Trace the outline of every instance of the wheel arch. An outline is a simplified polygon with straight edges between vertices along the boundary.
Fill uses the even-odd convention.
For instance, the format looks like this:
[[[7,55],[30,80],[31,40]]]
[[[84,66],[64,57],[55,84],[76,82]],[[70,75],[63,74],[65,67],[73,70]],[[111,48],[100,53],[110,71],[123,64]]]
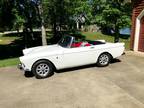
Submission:
[[[96,66],[103,67],[108,66],[111,61],[112,61],[113,57],[109,52],[103,52],[99,54],[96,64],[98,65]],[[100,57],[103,55],[107,55],[108,59],[106,57],[106,61],[105,58],[104,59]]]
[[[111,57],[110,60],[114,59],[113,58],[112,54],[109,52],[103,52],[99,54],[98,59],[99,57],[99,56],[103,54],[107,54]]]
[[[47,59],[40,59],[36,61],[35,61],[32,66],[31,69],[31,71],[33,67],[35,63],[36,63],[43,60],[51,63],[53,67],[54,70],[57,70],[55,65],[54,64],[54,63]]]

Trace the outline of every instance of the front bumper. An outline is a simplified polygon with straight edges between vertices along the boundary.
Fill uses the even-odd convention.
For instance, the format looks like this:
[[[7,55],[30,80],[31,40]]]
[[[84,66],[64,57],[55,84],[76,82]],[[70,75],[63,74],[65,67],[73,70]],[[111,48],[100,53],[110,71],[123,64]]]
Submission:
[[[24,70],[24,66],[21,62],[20,64],[18,64],[17,68],[21,70]]]
[[[18,64],[17,68],[24,71],[29,71],[31,70],[27,69],[25,65],[21,63],[19,64]]]

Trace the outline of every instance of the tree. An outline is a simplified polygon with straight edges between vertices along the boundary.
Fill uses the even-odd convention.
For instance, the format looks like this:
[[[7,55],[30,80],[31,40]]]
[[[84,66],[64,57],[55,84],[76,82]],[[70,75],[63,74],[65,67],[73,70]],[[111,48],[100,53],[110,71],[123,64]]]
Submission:
[[[13,28],[13,23],[15,19],[15,15],[13,10],[14,6],[14,0],[0,0],[0,28],[2,28],[3,32],[5,30],[9,30]]]
[[[5,25],[6,28],[16,29],[18,30],[23,26],[25,30],[24,31],[28,32],[29,36],[28,35],[24,36],[32,40],[34,38],[33,33],[33,28],[42,28],[44,32],[42,32],[42,34],[46,34],[44,27],[52,27],[54,35],[55,36],[57,35],[57,31],[61,31],[64,27],[65,30],[70,30],[75,29],[76,24],[75,17],[77,17],[81,15],[85,15],[87,18],[88,20],[91,16],[91,9],[89,4],[89,0],[45,0],[1,0],[0,3],[0,15],[3,17],[0,17],[0,22],[2,29]],[[43,43],[46,44],[46,35],[42,35]],[[4,18],[8,16],[11,16],[7,18]]]
[[[19,13],[17,9],[15,8],[13,8],[14,16],[15,14],[15,19],[13,21],[13,30],[17,30],[19,33],[19,30],[23,28],[23,24],[25,23],[24,17],[19,15]]]
[[[36,38],[35,37],[33,34],[33,28],[40,28],[41,26],[42,41],[42,45],[47,45],[46,38],[46,33],[44,25],[43,14],[42,16],[43,11],[42,4],[42,0],[41,1],[39,0],[17,0],[17,6],[19,7],[19,11],[20,15],[24,17],[25,22],[24,23],[24,30],[23,30],[24,32],[26,41],[29,41],[28,43],[26,44],[31,43],[33,42],[29,42],[31,41],[32,41]]]
[[[114,42],[118,42],[119,40],[119,30],[123,28],[124,27],[130,27],[131,23],[131,14],[130,16],[131,10],[131,6],[130,2],[126,2],[126,0],[94,0],[93,3],[93,14],[95,17],[95,23],[96,23],[103,28],[108,28],[113,29],[114,33],[115,33],[115,37]]]
[[[92,10],[90,3],[90,1],[88,0],[75,0],[71,3],[73,4],[71,7],[71,12],[73,17],[75,17],[75,21],[77,21],[83,24],[89,24],[91,22],[92,16],[91,12]]]
[[[45,21],[51,24],[55,32],[57,25],[61,29],[63,25],[67,25],[67,29],[71,29],[71,22],[75,27],[74,22],[75,24],[74,19],[75,17],[80,15],[83,14],[87,16],[88,17],[92,16],[91,15],[91,11],[90,13],[91,9],[88,0],[72,0],[74,1],[68,0],[44,0],[44,10],[45,8],[44,12],[46,16],[45,17]]]

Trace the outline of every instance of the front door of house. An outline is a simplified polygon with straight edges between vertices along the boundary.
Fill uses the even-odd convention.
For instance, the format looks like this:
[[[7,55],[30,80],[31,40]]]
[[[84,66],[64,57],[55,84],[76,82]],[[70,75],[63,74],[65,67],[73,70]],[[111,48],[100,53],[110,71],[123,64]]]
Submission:
[[[140,30],[139,43],[138,50],[144,52],[144,16],[143,16],[140,23],[141,23]]]

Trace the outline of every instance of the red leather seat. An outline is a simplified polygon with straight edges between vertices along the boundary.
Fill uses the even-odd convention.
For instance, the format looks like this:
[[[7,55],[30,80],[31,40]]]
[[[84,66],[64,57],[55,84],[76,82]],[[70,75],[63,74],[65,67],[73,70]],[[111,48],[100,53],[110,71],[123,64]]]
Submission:
[[[84,45],[86,46],[90,46],[92,45],[88,43],[86,44]]]
[[[73,43],[72,46],[73,47],[80,47],[82,43],[83,42],[75,42],[77,43]]]

